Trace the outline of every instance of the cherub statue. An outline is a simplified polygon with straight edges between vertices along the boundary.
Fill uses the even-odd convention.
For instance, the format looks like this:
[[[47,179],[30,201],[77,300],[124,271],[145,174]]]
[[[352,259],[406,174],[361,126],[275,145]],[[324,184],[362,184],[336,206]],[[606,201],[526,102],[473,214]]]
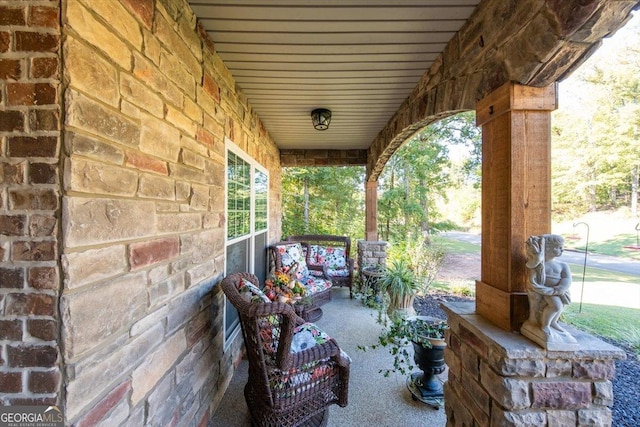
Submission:
[[[560,235],[546,234],[539,236],[531,236],[527,241],[527,261],[526,265],[530,272],[528,281],[529,317],[520,331],[529,338],[548,349],[566,350],[575,348],[576,340],[566,330],[559,325],[558,320],[565,306],[570,303],[569,289],[572,283],[571,272],[567,264],[556,259],[563,253],[564,241]]]

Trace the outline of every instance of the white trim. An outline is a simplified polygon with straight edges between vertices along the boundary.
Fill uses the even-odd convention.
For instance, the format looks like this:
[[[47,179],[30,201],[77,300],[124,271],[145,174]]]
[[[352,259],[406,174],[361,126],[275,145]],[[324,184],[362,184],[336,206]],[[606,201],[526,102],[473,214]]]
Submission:
[[[225,214],[224,237],[224,275],[226,276],[227,257],[226,255],[228,246],[245,240],[249,240],[248,250],[249,264],[248,268],[250,272],[255,272],[254,258],[255,250],[255,238],[256,234],[268,233],[269,227],[269,199],[270,193],[269,184],[270,180],[269,171],[254,159],[231,140],[225,136],[224,140],[225,144],[224,168],[225,166],[224,191]],[[229,198],[228,187],[228,170],[229,152],[233,153],[250,166],[250,192],[251,196],[250,209],[250,221],[249,234],[229,239],[228,236],[228,222],[229,218],[228,207]],[[255,227],[255,171],[265,174],[267,179],[267,214],[266,221],[267,227],[256,232]],[[226,310],[227,304],[225,296],[224,301],[223,318],[223,350],[226,352],[230,345],[236,338],[240,330],[240,324],[230,334],[227,340],[226,321]]]

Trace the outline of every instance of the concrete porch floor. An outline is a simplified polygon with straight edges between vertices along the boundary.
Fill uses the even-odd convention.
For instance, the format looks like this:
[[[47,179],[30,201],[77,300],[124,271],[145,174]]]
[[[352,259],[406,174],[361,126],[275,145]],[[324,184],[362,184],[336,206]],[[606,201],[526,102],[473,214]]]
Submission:
[[[399,375],[386,378],[377,371],[392,366],[392,357],[386,348],[364,352],[356,349],[358,345],[370,345],[376,343],[381,327],[375,321],[377,312],[362,305],[361,301],[357,299],[349,300],[348,288],[334,288],[332,297],[332,301],[322,307],[324,315],[316,324],[337,340],[342,349],[346,351],[352,359],[349,388],[349,405],[344,408],[334,405],[330,408],[329,427],[339,427],[371,425],[384,427],[443,426],[447,423],[443,406],[436,410],[420,402],[413,401],[405,385],[405,378]],[[243,393],[243,388],[247,379],[247,361],[243,360],[238,368],[212,421],[212,426],[229,427],[239,427],[250,426],[250,421]],[[446,372],[441,375],[442,380],[446,379]]]

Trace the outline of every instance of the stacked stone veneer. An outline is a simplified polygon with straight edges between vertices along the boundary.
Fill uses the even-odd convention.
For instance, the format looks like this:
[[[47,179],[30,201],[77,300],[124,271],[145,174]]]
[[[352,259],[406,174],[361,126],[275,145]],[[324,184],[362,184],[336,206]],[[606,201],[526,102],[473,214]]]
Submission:
[[[386,252],[388,243],[384,241],[374,241],[358,240],[357,245],[357,265],[360,272],[360,277],[362,280],[361,272],[363,267],[377,266],[379,265],[386,266],[387,253]]]
[[[0,1],[0,225],[0,389],[2,404],[33,403],[59,404],[64,411],[67,425],[202,425],[208,423],[227,386],[240,351],[241,338],[227,346],[223,342],[223,295],[216,285],[223,275],[225,246],[225,139],[231,140],[270,171],[270,241],[279,239],[280,175],[279,152],[217,54],[185,0],[81,0],[35,1]]]
[[[571,331],[579,343],[580,349],[574,352],[546,351],[522,336],[498,328],[476,314],[473,303],[449,304],[444,305],[450,329],[447,339],[446,362],[449,368],[448,380],[445,386],[445,403],[447,418],[447,426],[489,427],[500,426],[540,426],[557,427],[580,426],[610,426],[612,421],[610,407],[613,403],[613,391],[611,381],[615,371],[615,360],[626,356],[623,351],[584,333],[575,330]]]

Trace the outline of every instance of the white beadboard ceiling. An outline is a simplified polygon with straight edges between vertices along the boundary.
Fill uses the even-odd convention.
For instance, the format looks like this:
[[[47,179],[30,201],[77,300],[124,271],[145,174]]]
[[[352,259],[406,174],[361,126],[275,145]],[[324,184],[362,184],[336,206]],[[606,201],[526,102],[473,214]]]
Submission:
[[[443,50],[446,44],[472,13],[480,0],[399,0],[391,1],[369,0],[189,0],[190,5],[215,44],[215,48],[280,149],[366,149],[414,88],[422,75]],[[332,120],[328,131],[315,131],[311,125],[310,111],[320,107],[332,110]]]

